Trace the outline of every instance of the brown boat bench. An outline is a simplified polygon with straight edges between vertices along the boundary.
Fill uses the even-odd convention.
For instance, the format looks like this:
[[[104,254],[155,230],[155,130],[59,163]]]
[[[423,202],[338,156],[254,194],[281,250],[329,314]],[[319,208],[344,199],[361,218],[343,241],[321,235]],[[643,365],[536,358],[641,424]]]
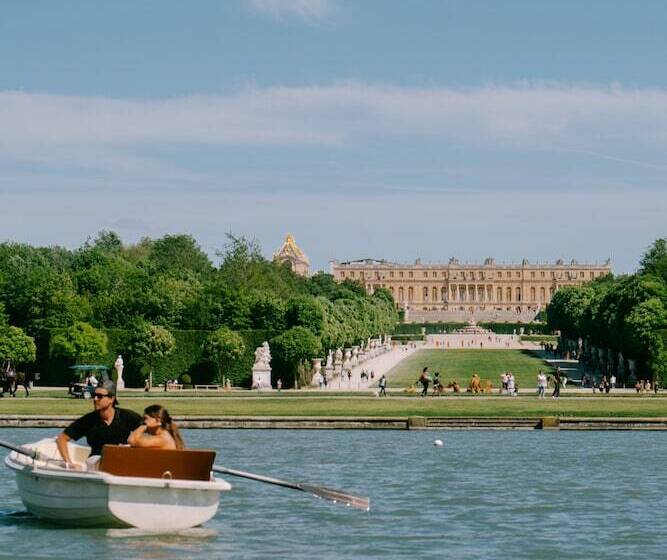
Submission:
[[[114,475],[120,476],[203,481],[209,481],[211,477],[211,471],[216,455],[215,451],[202,449],[170,450],[110,445],[104,445],[98,470]]]

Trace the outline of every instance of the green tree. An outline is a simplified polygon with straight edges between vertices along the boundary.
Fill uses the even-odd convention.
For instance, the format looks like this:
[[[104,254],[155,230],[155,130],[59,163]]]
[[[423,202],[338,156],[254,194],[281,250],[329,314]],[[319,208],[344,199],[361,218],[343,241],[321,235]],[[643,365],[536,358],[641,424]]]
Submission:
[[[149,387],[153,386],[154,365],[156,360],[167,356],[173,352],[176,345],[174,336],[165,328],[160,326],[141,321],[134,325],[130,335],[129,350],[134,360],[143,365],[148,367],[148,373]]]
[[[104,360],[108,353],[108,340],[106,334],[96,329],[88,323],[82,322],[77,322],[60,333],[54,336],[52,340],[50,349],[51,355],[61,357],[72,360],[77,364],[95,363]]]
[[[296,385],[298,366],[303,363],[307,364],[309,359],[316,357],[321,353],[322,349],[319,338],[311,331],[304,327],[298,326],[292,328],[273,338],[270,343],[274,376],[281,376],[285,386]]]
[[[182,326],[183,318],[189,308],[193,307],[197,299],[201,298],[201,284],[197,276],[189,272],[184,272],[180,278],[167,275],[158,275],[154,280],[148,292],[145,304],[145,317],[155,323],[171,327]]]
[[[250,313],[253,329],[266,330],[272,333],[280,332],[285,330],[287,306],[283,300],[270,294],[261,294],[253,298],[250,308]]]
[[[210,334],[206,339],[203,346],[203,352],[206,357],[217,366],[218,374],[218,382],[222,384],[224,369],[231,363],[239,359],[245,351],[245,345],[241,336],[237,333],[226,327],[221,327]]]
[[[667,238],[663,238],[656,240],[643,256],[640,262],[640,274],[649,274],[657,276],[667,282]]]
[[[21,328],[5,325],[0,328],[0,361],[9,360],[15,364],[22,363],[34,362],[36,357],[36,346],[33,338],[25,334]]]
[[[664,380],[667,364],[667,355],[661,330],[667,327],[667,311],[662,301],[657,298],[652,298],[635,306],[625,319],[631,338],[628,344],[633,347],[634,355],[642,358],[653,382]]]
[[[199,274],[207,274],[213,271],[213,266],[207,255],[201,249],[192,236],[181,234],[177,235],[167,235],[153,242],[150,257],[150,263],[154,270],[161,272],[177,273],[187,271]]]
[[[287,302],[286,321],[288,327],[304,327],[310,330],[313,334],[317,335],[321,334],[324,323],[324,315],[322,307],[316,298],[307,295],[305,296],[299,296],[291,299]]]

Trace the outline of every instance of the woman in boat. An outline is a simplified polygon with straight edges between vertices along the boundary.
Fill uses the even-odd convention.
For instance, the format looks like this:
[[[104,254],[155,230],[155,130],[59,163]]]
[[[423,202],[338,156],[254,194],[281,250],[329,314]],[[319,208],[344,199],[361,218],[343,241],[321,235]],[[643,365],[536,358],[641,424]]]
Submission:
[[[128,438],[128,443],[134,447],[144,447],[160,449],[184,449],[185,445],[176,424],[172,419],[166,409],[160,405],[155,404],[148,407],[144,410],[144,423],[132,432]]]

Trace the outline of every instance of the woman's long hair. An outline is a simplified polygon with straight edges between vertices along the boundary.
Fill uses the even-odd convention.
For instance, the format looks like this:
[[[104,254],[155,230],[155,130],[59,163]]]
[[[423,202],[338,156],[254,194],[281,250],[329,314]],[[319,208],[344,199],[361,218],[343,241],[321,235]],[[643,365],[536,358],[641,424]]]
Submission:
[[[177,425],[172,419],[167,410],[167,409],[158,404],[155,404],[145,408],[144,413],[145,414],[159,420],[163,429],[167,430],[174,440],[177,449],[184,449],[185,445]]]

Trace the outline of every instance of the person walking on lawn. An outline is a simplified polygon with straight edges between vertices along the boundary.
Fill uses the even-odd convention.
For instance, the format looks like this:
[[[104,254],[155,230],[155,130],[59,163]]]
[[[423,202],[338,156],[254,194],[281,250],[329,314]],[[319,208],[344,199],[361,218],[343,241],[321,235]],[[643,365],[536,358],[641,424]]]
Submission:
[[[430,378],[428,374],[428,367],[424,367],[418,381],[422,384],[422,388],[421,397],[426,397],[428,392],[429,382],[430,384]]]

